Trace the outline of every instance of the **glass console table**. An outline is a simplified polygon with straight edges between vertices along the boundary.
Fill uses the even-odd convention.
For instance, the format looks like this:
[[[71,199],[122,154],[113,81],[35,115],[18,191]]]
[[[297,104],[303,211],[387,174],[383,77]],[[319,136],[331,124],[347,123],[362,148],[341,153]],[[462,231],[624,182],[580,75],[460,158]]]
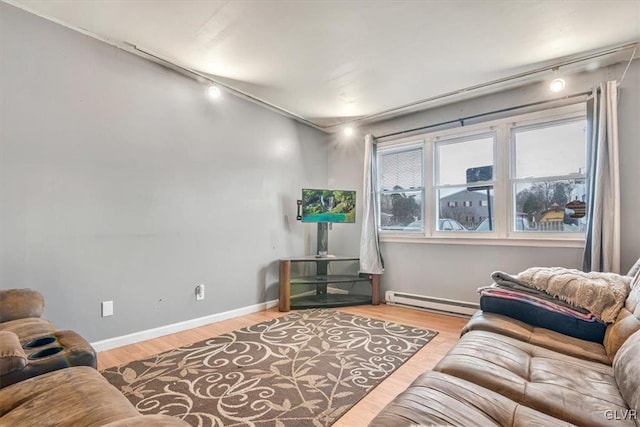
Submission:
[[[337,307],[368,304],[379,305],[380,301],[380,276],[368,274],[329,274],[329,264],[337,262],[348,262],[355,263],[359,261],[359,257],[330,256],[326,257],[307,256],[280,260],[279,271],[279,310],[285,312],[295,309],[326,307]],[[371,284],[372,290],[371,295],[341,294],[327,292],[328,284],[337,284],[356,283],[358,282],[367,282]],[[311,275],[292,277],[291,270],[292,264],[299,263],[315,263],[315,274]],[[311,295],[306,294],[301,296],[291,295],[291,285],[308,285],[315,286],[315,293]]]

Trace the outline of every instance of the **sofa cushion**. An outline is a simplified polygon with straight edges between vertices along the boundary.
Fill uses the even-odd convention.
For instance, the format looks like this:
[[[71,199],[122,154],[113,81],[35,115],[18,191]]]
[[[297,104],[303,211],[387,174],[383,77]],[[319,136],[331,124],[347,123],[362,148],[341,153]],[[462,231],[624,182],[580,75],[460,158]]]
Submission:
[[[0,331],[0,378],[9,373],[23,369],[26,364],[26,355],[20,344],[18,337],[14,333],[6,331]],[[0,380],[0,389],[3,385],[1,379]]]
[[[611,421],[606,416],[613,411],[623,412],[629,408],[620,393],[610,365],[584,360],[527,343],[491,332],[481,331],[471,331],[464,335],[445,357],[436,365],[435,370],[459,377],[494,391],[522,404],[552,416],[577,425],[610,425]],[[632,421],[626,420],[617,425],[636,425]]]
[[[617,353],[613,363],[614,374],[621,393],[630,408],[636,411],[635,415],[640,417],[640,332],[636,332],[630,337],[625,342],[620,348]]]
[[[602,344],[591,342],[568,336],[548,329],[532,326],[524,322],[503,315],[479,311],[470,320],[462,330],[462,335],[473,330],[482,330],[496,333],[514,338],[518,340],[536,345],[565,354],[587,360],[610,364],[611,362]]]
[[[189,426],[178,418],[159,415],[147,418],[141,415],[119,390],[113,386],[95,369],[83,366],[66,368],[16,383],[0,390],[0,426],[40,427],[44,425],[53,426],[102,426],[110,423],[114,426],[170,426]]]
[[[437,372],[427,372],[416,379],[411,386],[398,396],[378,414],[370,424],[371,427],[444,425],[465,426],[518,426],[531,425],[546,426],[571,425],[540,412],[519,404],[505,397],[465,380]]]
[[[0,291],[0,322],[4,322],[27,317],[38,317],[42,316],[44,308],[44,298],[42,294],[32,289],[8,289]]]
[[[0,323],[0,331],[7,331],[15,333],[19,338],[22,343],[29,340],[33,337],[50,334],[56,331],[56,328],[48,321],[42,318],[36,317],[29,318],[24,318]]]
[[[94,369],[89,367],[74,367],[56,371],[16,383],[0,390],[0,425],[41,426],[44,420],[50,425],[82,425],[103,424],[120,419],[140,415],[124,396]]]
[[[634,279],[631,284],[630,292],[625,302],[625,306],[620,311],[615,322],[608,326],[604,339],[604,345],[610,359],[613,360],[619,348],[626,340],[630,336],[640,329],[640,270],[636,272]]]

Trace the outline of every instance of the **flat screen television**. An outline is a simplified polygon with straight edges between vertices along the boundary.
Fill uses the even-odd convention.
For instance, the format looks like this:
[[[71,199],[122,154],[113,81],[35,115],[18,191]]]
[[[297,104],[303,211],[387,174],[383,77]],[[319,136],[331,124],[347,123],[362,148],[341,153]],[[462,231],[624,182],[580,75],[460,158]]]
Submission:
[[[355,218],[356,192],[347,190],[309,189],[302,189],[302,222],[321,223],[355,223]]]

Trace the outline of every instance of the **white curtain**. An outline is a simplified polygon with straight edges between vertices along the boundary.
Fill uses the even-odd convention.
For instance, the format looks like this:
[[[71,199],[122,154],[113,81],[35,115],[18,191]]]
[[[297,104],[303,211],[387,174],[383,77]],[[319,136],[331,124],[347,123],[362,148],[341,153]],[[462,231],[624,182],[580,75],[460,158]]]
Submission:
[[[372,135],[368,134],[365,138],[364,172],[363,187],[363,201],[364,205],[360,247],[360,272],[370,274],[382,274],[384,269],[380,248],[377,217],[376,170],[376,147]]]
[[[617,81],[609,81],[594,90],[593,97],[588,103],[588,140],[589,148],[587,152],[587,187],[589,198],[587,206],[588,220],[583,265],[584,271],[602,271],[620,273],[620,198],[617,99]]]

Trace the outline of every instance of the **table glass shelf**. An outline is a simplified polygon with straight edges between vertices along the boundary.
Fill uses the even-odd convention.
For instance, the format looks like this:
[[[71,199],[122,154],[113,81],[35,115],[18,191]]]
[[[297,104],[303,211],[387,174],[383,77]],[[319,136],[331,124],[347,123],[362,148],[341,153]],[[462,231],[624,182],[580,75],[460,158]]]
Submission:
[[[352,268],[357,267],[358,257],[342,256],[332,256],[324,257],[307,256],[280,260],[280,296],[279,307],[280,311],[288,311],[292,309],[299,309],[321,307],[337,307],[366,304],[379,304],[379,275],[361,274],[329,274],[329,264],[335,262],[350,262]],[[372,287],[372,295],[362,295],[347,293],[329,293],[327,285],[368,282]],[[292,265],[300,263],[310,263],[315,264],[315,274],[308,274],[292,277]],[[306,293],[298,296],[291,294],[291,285],[300,285],[315,286],[315,294],[310,295]]]
[[[305,276],[293,278],[289,279],[291,284],[307,284],[330,283],[342,283],[363,282],[367,282],[371,280],[368,276],[352,275],[314,275],[312,276]]]

